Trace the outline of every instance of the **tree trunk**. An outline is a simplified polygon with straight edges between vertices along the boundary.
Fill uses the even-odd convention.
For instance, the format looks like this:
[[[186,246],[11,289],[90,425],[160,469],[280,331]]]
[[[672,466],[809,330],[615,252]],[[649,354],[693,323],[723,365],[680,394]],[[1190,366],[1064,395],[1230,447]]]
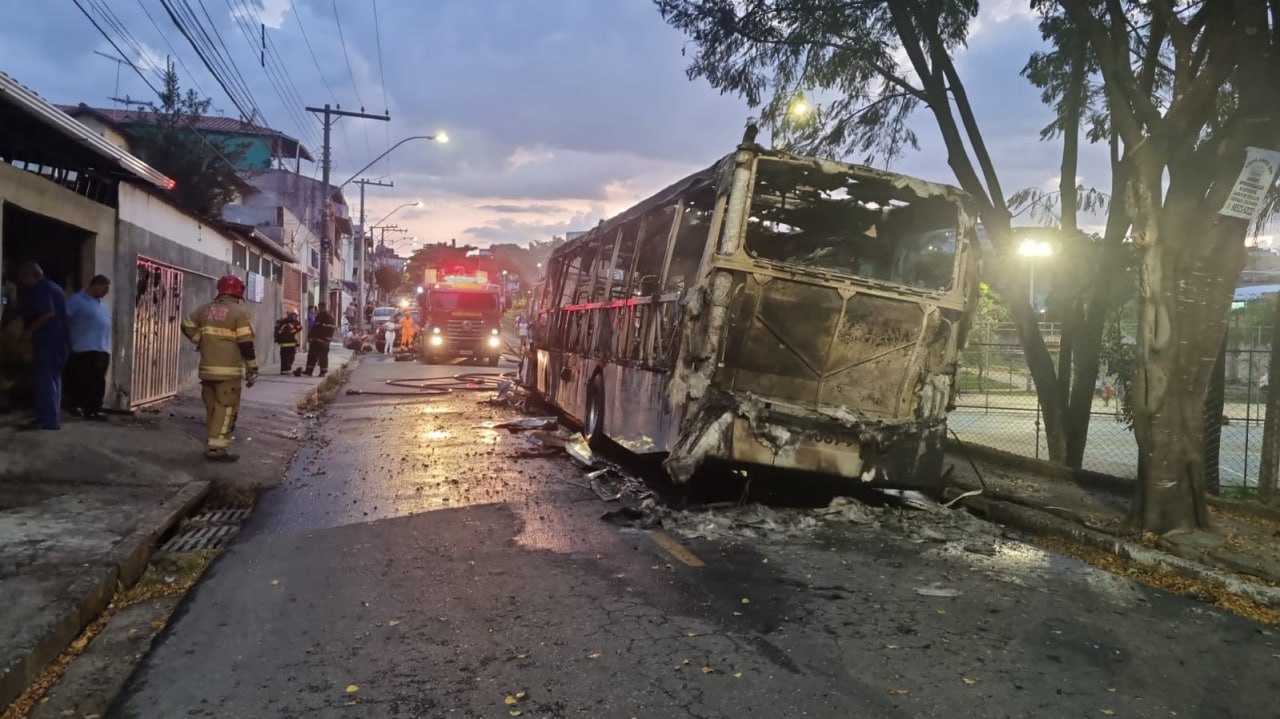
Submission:
[[[1269,504],[1275,501],[1277,476],[1277,470],[1280,465],[1280,353],[1276,352],[1277,339],[1280,338],[1280,298],[1276,298],[1270,345],[1271,349],[1268,372],[1268,380],[1261,463],[1258,480],[1258,500]]]
[[[1204,449],[1204,410],[1207,387],[1225,333],[1226,317],[1236,280],[1246,259],[1240,228],[1211,214],[1207,220],[1204,206],[1161,210],[1158,231],[1149,231],[1148,237],[1157,240],[1146,246],[1141,266],[1137,377],[1134,399],[1134,427],[1139,447],[1141,468],[1132,516],[1142,530],[1163,534],[1208,527],[1209,519],[1205,498]]]

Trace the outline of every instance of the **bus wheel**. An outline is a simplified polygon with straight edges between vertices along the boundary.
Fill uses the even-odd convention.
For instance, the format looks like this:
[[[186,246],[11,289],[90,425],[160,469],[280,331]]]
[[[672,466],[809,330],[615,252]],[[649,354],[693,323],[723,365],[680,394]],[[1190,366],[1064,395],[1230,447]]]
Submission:
[[[500,355],[488,356],[487,361],[488,365],[495,368],[498,364],[500,359]]]
[[[603,419],[605,403],[603,381],[600,375],[596,375],[591,381],[588,390],[586,416],[584,420],[583,434],[591,447],[599,447],[604,440]]]

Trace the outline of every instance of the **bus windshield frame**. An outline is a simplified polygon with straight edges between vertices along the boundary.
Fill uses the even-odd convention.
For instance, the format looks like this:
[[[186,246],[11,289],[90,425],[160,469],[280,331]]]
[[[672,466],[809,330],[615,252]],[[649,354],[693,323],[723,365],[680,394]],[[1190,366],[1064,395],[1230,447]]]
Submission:
[[[960,281],[960,234],[962,230],[957,205],[946,197],[915,192],[910,185],[899,186],[848,166],[826,167],[779,157],[758,157],[754,168],[743,231],[743,253],[753,262],[821,276],[834,276],[890,287],[897,291],[944,295],[955,289]]]

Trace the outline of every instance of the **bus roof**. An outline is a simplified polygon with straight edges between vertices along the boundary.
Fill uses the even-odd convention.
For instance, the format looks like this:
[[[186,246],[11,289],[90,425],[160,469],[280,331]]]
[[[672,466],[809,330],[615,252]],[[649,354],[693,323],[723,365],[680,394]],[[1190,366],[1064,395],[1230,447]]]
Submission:
[[[910,176],[860,165],[799,155],[765,148],[758,145],[742,145],[737,150],[750,152],[758,157],[775,158],[807,165],[818,172],[849,174],[867,182],[881,185],[884,189],[901,190],[906,189],[921,197],[945,196],[965,206],[967,214],[976,216],[972,198],[961,189],[948,184],[931,182]],[[703,185],[713,184],[718,176],[732,168],[737,152],[722,157],[709,167],[686,176],[619,214],[602,221],[594,228],[556,248],[550,255],[556,257],[594,238],[599,234],[616,230],[619,226],[656,208],[666,206],[691,189]]]

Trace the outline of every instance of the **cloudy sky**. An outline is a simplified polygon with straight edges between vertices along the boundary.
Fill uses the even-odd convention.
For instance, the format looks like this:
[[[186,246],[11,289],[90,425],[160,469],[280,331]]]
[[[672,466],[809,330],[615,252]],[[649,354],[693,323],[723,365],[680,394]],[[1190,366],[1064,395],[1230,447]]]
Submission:
[[[266,123],[302,140],[319,156],[319,123],[299,106],[338,103],[344,108],[391,113],[391,123],[344,119],[334,134],[335,179],[344,179],[401,137],[446,130],[450,144],[409,142],[365,175],[394,181],[396,187],[369,189],[367,217],[373,223],[401,203],[423,200],[422,209],[402,209],[393,219],[421,241],[526,242],[586,227],[733,149],[750,110],[741,102],[685,77],[684,38],[666,25],[648,0],[172,0],[171,5],[191,8],[214,41],[223,43]],[[1056,183],[1057,156],[1036,137],[1047,118],[1034,90],[1017,74],[1039,38],[1025,0],[991,0],[984,4],[977,31],[960,61],[1008,190]],[[0,0],[0,68],[53,102],[112,107],[111,96],[154,97],[136,73],[96,54],[115,52],[72,0]],[[78,0],[148,75],[169,56],[175,57],[185,85],[206,94],[223,114],[237,115],[235,106],[171,22],[160,0]],[[928,117],[919,117],[923,149],[893,168],[945,182],[953,182]],[[265,24],[269,48],[267,68],[259,65],[259,26]]]

